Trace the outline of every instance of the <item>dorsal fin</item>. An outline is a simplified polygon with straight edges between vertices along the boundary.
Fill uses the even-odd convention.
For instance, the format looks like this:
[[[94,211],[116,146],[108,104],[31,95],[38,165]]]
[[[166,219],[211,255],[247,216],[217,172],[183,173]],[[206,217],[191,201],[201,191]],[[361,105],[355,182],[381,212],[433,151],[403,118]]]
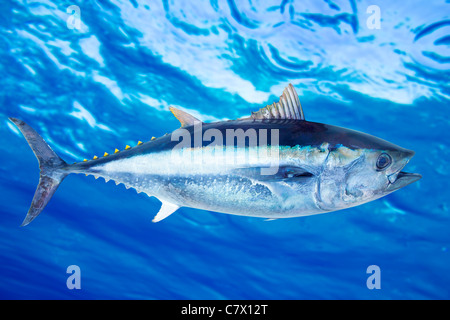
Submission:
[[[274,103],[263,108],[256,112],[252,112],[251,117],[253,119],[286,119],[305,120],[303,111],[297,94],[294,87],[290,83],[285,89],[278,102]]]
[[[170,106],[169,109],[173,114],[180,122],[181,123],[181,127],[187,127],[193,125],[194,125],[195,122],[202,122],[196,118],[188,113],[176,108],[172,106]]]

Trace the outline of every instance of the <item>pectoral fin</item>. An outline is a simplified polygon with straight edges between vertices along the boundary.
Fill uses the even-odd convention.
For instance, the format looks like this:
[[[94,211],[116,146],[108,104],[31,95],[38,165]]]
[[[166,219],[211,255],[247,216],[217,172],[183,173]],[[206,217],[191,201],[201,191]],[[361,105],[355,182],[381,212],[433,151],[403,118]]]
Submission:
[[[282,181],[278,182],[273,182],[266,181],[262,182],[257,182],[267,187],[273,195],[277,197],[283,202],[284,202],[289,198],[294,195],[292,188],[289,185]]]
[[[263,169],[267,169],[269,168],[255,167],[236,168],[233,172],[238,175],[247,177],[254,180],[265,182],[295,181],[297,182],[306,181],[314,176],[311,172],[304,168],[292,166],[279,166],[277,172],[273,174],[264,174]]]
[[[169,202],[162,200],[161,199],[162,205],[159,211],[152,221],[153,222],[158,222],[164,219],[176,211],[179,207],[179,206]]]
[[[264,168],[258,167],[248,167],[235,169],[233,173],[239,176],[245,177],[256,183],[264,186],[269,189],[270,192],[282,202],[284,202],[295,195],[291,185],[292,183],[299,184],[304,184],[309,183],[314,176],[315,175],[304,168],[292,166],[280,166],[275,174],[268,175],[262,174]]]

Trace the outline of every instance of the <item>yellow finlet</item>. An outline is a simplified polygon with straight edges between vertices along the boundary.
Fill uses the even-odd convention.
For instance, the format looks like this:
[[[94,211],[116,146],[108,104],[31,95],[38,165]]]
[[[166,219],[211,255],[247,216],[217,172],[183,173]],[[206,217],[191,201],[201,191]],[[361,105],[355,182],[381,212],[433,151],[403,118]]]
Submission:
[[[128,145],[127,144],[125,148],[126,150],[132,148]]]
[[[95,155],[93,158],[94,160],[99,158]]]
[[[85,159],[82,161],[85,162],[89,160]]]
[[[114,152],[114,153],[118,153],[120,151],[116,148]]]
[[[153,140],[157,138],[153,137],[150,139]]]
[[[138,141],[137,145],[139,145],[143,143],[142,141]]]
[[[105,157],[109,155],[106,151],[104,154],[104,158]]]

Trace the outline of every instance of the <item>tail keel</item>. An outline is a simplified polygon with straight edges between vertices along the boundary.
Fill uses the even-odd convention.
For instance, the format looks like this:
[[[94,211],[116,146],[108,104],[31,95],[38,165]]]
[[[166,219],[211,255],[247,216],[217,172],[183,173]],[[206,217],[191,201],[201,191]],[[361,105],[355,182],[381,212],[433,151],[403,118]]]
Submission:
[[[67,166],[66,162],[59,157],[48,145],[36,131],[23,121],[15,118],[9,118],[19,129],[22,133],[33,151],[39,162],[40,172],[40,180],[30,207],[28,212],[21,226],[27,225],[32,221],[40,214],[47,204],[64,178],[68,175],[67,170],[61,170]]]

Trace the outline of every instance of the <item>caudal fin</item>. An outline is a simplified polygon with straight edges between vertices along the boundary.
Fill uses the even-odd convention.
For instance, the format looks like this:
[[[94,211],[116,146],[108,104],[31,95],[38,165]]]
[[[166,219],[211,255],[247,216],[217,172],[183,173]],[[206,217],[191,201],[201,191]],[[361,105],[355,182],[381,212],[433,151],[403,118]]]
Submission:
[[[27,225],[39,215],[45,207],[62,181],[68,174],[63,168],[67,166],[66,162],[61,159],[49,146],[36,131],[23,121],[15,118],[9,118],[19,129],[22,133],[33,151],[39,162],[40,172],[40,180],[30,207],[28,212],[21,226]]]

